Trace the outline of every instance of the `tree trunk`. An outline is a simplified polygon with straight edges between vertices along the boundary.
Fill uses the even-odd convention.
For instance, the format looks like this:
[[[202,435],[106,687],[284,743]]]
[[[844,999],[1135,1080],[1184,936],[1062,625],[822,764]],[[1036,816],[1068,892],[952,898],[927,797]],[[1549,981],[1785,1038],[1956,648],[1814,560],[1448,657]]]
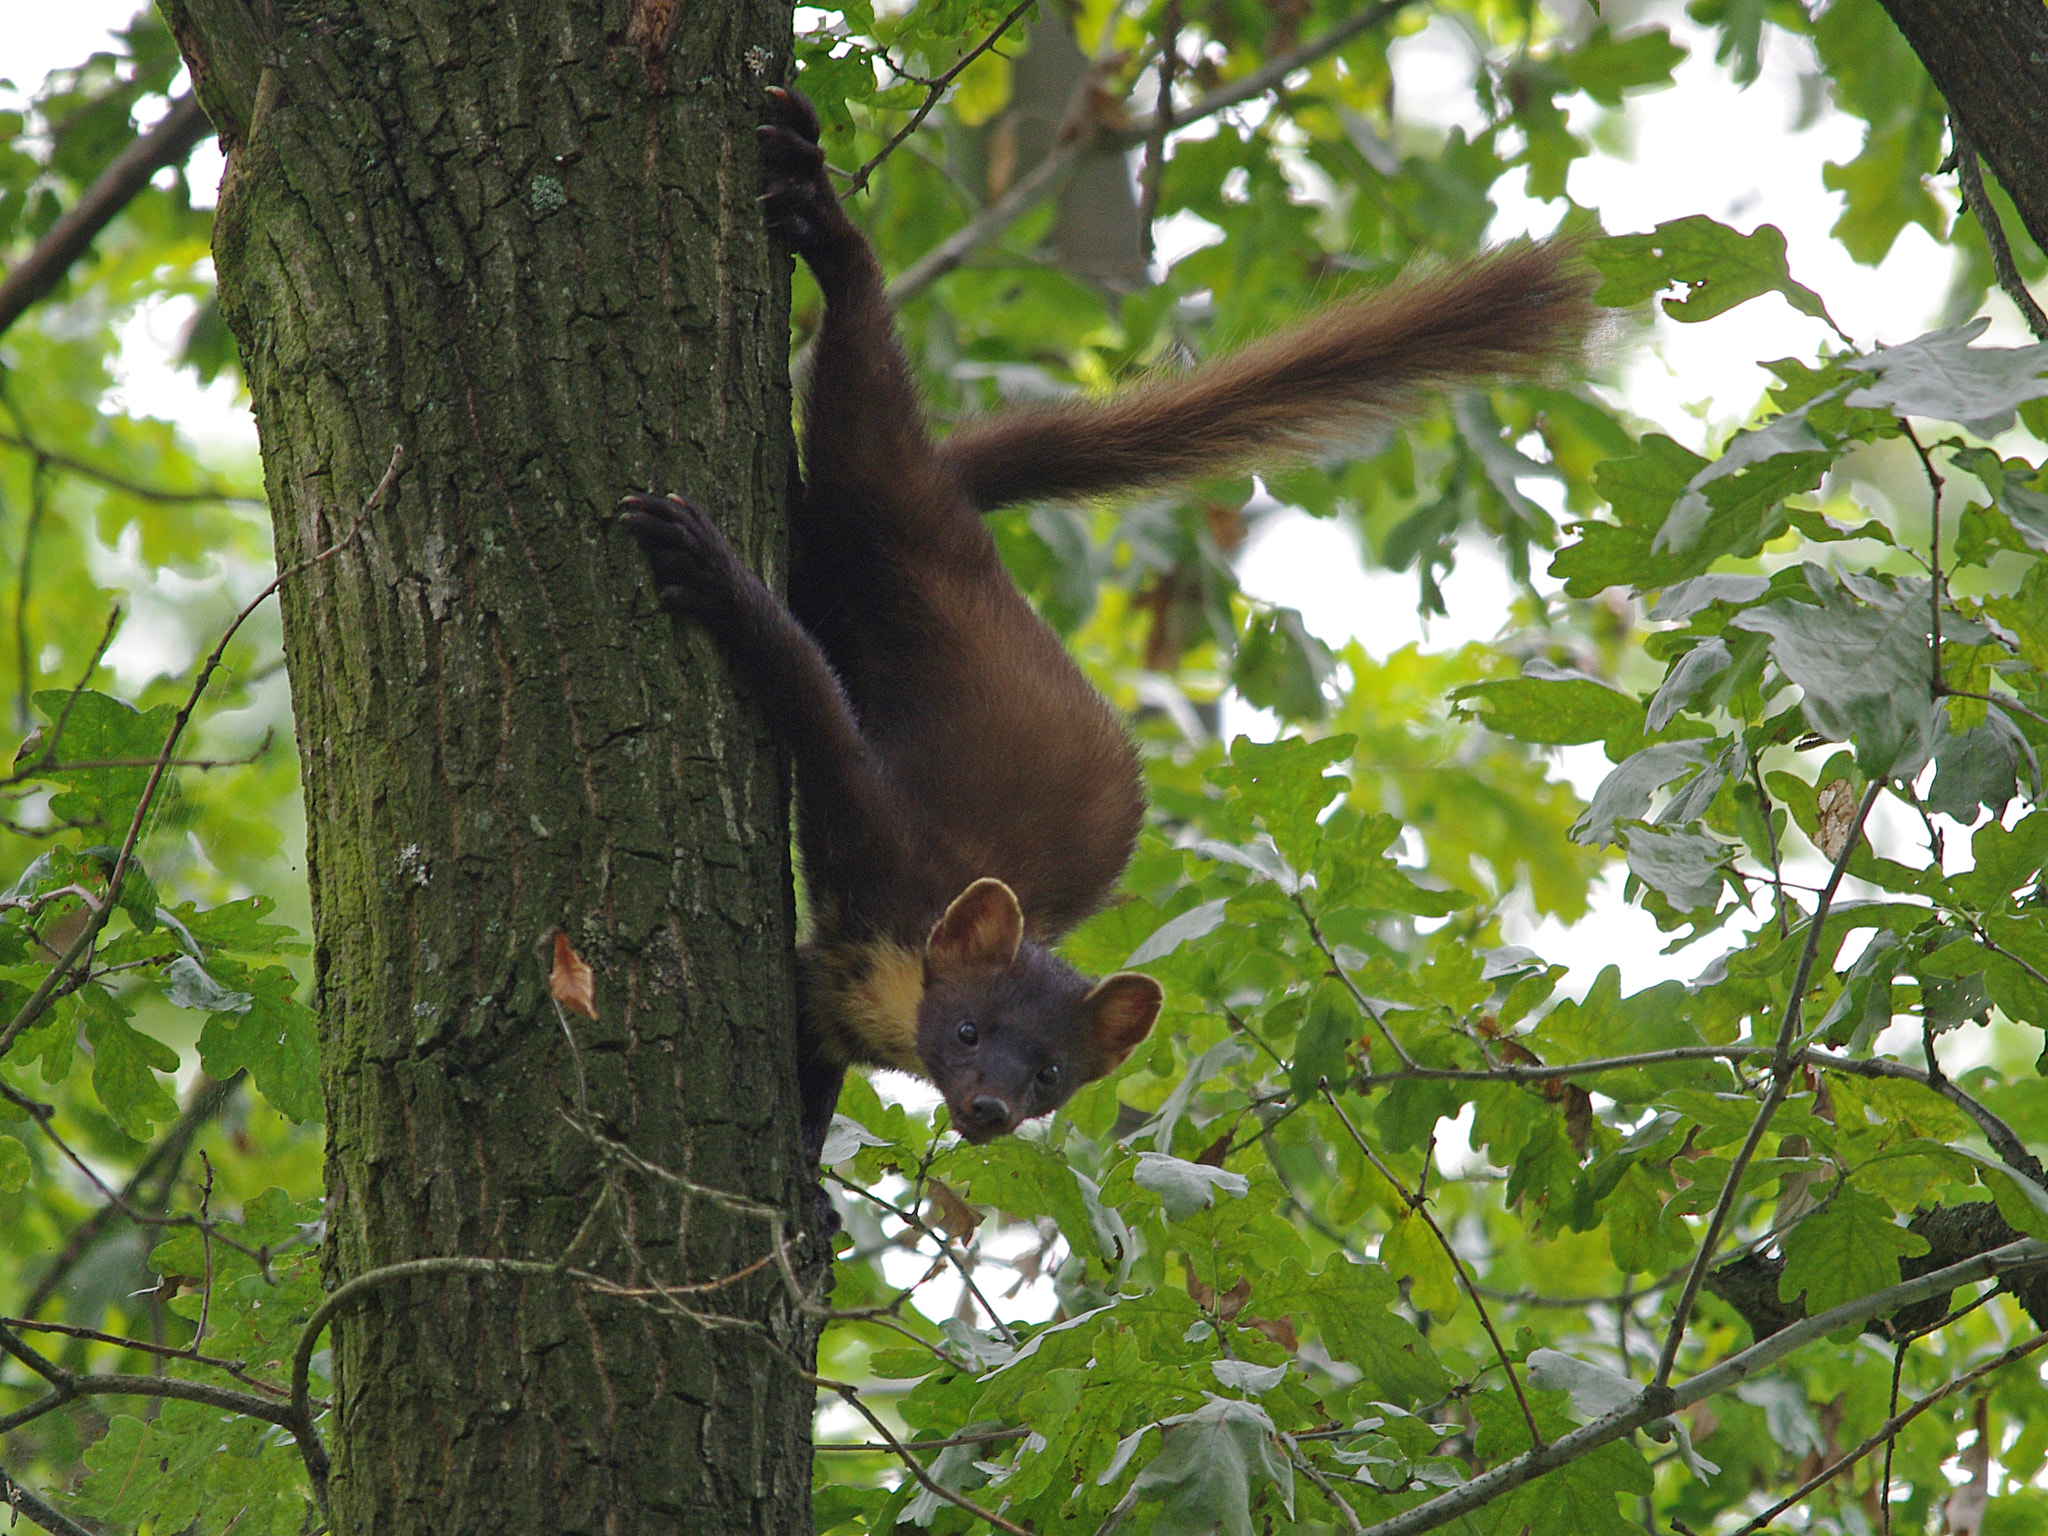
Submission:
[[[341,540],[342,549],[286,582],[283,613],[306,795],[328,1137],[330,1283],[429,1255],[569,1261],[642,1292],[621,1298],[552,1275],[435,1273],[378,1287],[333,1320],[331,1523],[341,1533],[807,1531],[810,1393],[797,1373],[815,1340],[773,1264],[686,1302],[740,1326],[680,1322],[657,1289],[733,1275],[773,1252],[769,1225],[610,1163],[569,1121],[583,1101],[603,1133],[695,1183],[808,1213],[798,1149],[785,769],[704,639],[664,620],[614,504],[629,488],[687,489],[780,579],[788,445],[787,268],[760,228],[754,134],[763,89],[791,68],[788,0],[333,4],[166,0],[165,9],[229,156],[214,238],[221,306],[240,342],[262,442],[280,568]],[[547,994],[547,935],[559,927],[597,972],[597,1021],[558,1015]],[[402,445],[396,489],[350,540],[351,523]]]
[[[2048,9],[2037,0],[1881,0],[1886,9],[2013,202],[2035,244],[2048,251]]]

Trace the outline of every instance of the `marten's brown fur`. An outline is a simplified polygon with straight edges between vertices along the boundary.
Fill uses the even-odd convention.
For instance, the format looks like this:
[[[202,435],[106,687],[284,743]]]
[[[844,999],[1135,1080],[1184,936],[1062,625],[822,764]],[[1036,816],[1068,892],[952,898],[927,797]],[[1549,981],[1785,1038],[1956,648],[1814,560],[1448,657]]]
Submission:
[[[813,912],[803,963],[805,1141],[816,1158],[846,1066],[859,1062],[923,1073],[943,1091],[956,1129],[981,1142],[1060,1106],[1078,1085],[1113,1070],[1148,1033],[1162,1000],[1156,982],[1128,972],[1091,984],[1049,947],[1104,900],[1127,864],[1144,811],[1137,760],[1122,725],[1008,579],[979,514],[1022,499],[1081,496],[1184,479],[1317,446],[1343,427],[1388,418],[1430,389],[1542,370],[1577,347],[1592,317],[1587,285],[1567,250],[1526,244],[1410,279],[1216,363],[1100,402],[1003,413],[933,445],[895,336],[877,259],[832,193],[811,107],[796,92],[774,91],[776,121],[762,129],[769,221],[809,263],[827,299],[806,406],[805,483],[793,501],[793,563],[787,607],[761,585],[702,511],[677,498],[629,497],[627,521],[649,555],[665,604],[710,626],[793,752],[799,797],[799,840]]]

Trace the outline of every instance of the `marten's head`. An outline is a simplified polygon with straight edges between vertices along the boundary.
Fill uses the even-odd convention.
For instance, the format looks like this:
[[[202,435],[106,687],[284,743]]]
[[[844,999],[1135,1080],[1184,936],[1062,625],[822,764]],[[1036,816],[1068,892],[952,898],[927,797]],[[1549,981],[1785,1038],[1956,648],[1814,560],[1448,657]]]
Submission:
[[[1024,919],[1014,892],[998,879],[982,878],[970,885],[935,924],[924,948],[924,989],[918,1012],[916,1048],[927,1072],[946,1098],[954,1127],[973,1143],[987,1142],[1060,1107],[1080,1086],[1112,1072],[1149,1033],[1164,998],[1157,981],[1138,973],[1117,973],[1094,984],[1044,946],[1024,939]]]

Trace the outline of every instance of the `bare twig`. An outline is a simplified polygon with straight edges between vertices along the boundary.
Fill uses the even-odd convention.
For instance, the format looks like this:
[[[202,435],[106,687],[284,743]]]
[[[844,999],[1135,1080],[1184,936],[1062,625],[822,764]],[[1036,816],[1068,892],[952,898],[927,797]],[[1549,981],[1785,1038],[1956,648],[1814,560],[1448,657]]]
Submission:
[[[896,277],[887,288],[892,305],[903,306],[961,264],[971,253],[995,239],[1065,180],[1088,151],[1105,147],[1123,149],[1143,144],[1154,129],[1150,118],[1136,120],[1119,132],[1097,138],[1095,131],[1075,132],[1071,118],[1050,152],[996,201]],[[1173,117],[1180,128],[1265,93],[1282,83],[1288,75],[1329,54],[1360,33],[1382,23],[1415,0],[1381,0],[1311,41],[1271,61],[1249,75],[1209,93]]]
[[[259,1419],[289,1429],[293,1426],[290,1407],[250,1394],[167,1376],[83,1373],[65,1370],[25,1344],[12,1330],[0,1324],[0,1348],[50,1384],[52,1395],[29,1406],[40,1414],[78,1397],[104,1395],[133,1395],[190,1401]],[[0,1433],[7,1432],[26,1419],[13,1414],[0,1419]]]
[[[2036,340],[2048,340],[2048,319],[2025,285],[2017,269],[2002,224],[1984,188],[1977,151],[1959,116],[1950,114],[1950,130],[1959,182],[1964,204],[1975,219],[1986,242],[1998,284],[2017,307]]]
[[[40,1016],[68,974],[95,941],[118,904],[119,891],[176,745],[235,634],[254,611],[289,579],[329,557],[350,542],[388,493],[403,462],[404,449],[395,448],[385,473],[347,531],[332,544],[282,571],[237,613],[206,660],[172,722],[163,747],[146,782],[108,880],[102,906],[82,928],[72,944],[6,1026],[0,1029],[0,1056],[4,1056],[16,1040]]]
[[[1298,1437],[1282,1432],[1278,1437],[1286,1447],[1295,1466],[1308,1478],[1343,1519],[1347,1531],[1353,1536],[1361,1536],[1364,1530],[1355,1511],[1335,1490],[1321,1472],[1299,1448]]]
[[[40,1321],[26,1317],[0,1317],[0,1326],[22,1332],[44,1332],[109,1345],[166,1358],[188,1360],[226,1373],[260,1391],[279,1398],[288,1398],[288,1390],[248,1374],[246,1361],[227,1360],[198,1353],[194,1347],[173,1346],[62,1322]]]
[[[0,283],[0,333],[4,333],[27,308],[49,293],[97,235],[144,188],[159,169],[182,163],[201,140],[213,131],[195,96],[189,93],[176,99],[166,117],[123,150]]]
[[[1863,828],[1884,782],[1874,778],[1864,793],[1845,843],[1819,896],[1786,1004],[1784,1019],[1772,1057],[1772,1083],[1744,1141],[1732,1162],[1673,1313],[1652,1384],[1660,1389],[1668,1384],[1691,1312],[1731,1214],[1744,1177],[1777,1110],[1792,1091],[1796,1065],[1793,1044],[1802,1022],[1804,997],[1834,896],[1863,835]]]
[[[1448,1259],[1473,1304],[1483,1328],[1494,1345],[1499,1361],[1522,1411],[1534,1447],[1542,1447],[1544,1439],[1503,1342],[1495,1328],[1472,1275],[1429,1212],[1421,1191],[1410,1191],[1394,1171],[1382,1161],[1351,1120],[1325,1082],[1320,1086],[1324,1098],[1363,1155],[1400,1195],[1412,1214],[1424,1221]],[[1423,1177],[1427,1176],[1426,1158]]]
[[[882,1438],[899,1458],[916,1481],[929,1492],[1012,1536],[1034,1536],[1030,1529],[1009,1521],[936,1482],[917,1459],[890,1430],[887,1425],[860,1400],[860,1389],[853,1384],[832,1380],[806,1371],[801,1373],[804,1380],[814,1387],[834,1392],[858,1412]]]
[[[18,727],[25,731],[30,722],[30,703],[36,680],[36,671],[27,615],[27,610],[33,586],[33,556],[37,537],[48,507],[48,466],[39,459],[33,467],[30,480],[30,501],[23,528],[21,549],[18,557],[15,602],[15,626],[17,685],[16,718]]]
[[[1942,692],[1943,697],[1972,699],[1982,701],[2012,712],[2024,715],[2042,725],[2048,726],[2048,717],[2026,706],[2010,695],[1997,695],[1954,688],[1944,685]]]
[[[1930,539],[1929,544],[1931,667],[1930,698],[1937,701],[1946,694],[1946,681],[1942,658],[1942,602],[1945,590],[1940,555],[1941,529],[1941,512],[1940,503],[1944,482],[1934,465],[1929,450],[1921,441],[1906,418],[1901,416],[1895,419],[1903,433],[1912,444],[1923,465],[1924,472],[1930,486]]]
[[[118,632],[123,612],[117,605],[110,608],[103,632],[77,682],[69,692],[36,759],[26,767],[17,762],[14,775],[7,783],[19,782],[22,777],[31,773],[32,768],[49,761],[80,696],[85,692]],[[21,725],[26,728],[25,699]]]
[[[53,1294],[102,1233],[116,1218],[129,1214],[129,1206],[159,1204],[166,1201],[193,1139],[206,1123],[217,1115],[246,1078],[246,1071],[238,1071],[228,1079],[204,1082],[174,1125],[159,1140],[123,1186],[74,1230],[70,1239],[35,1282],[20,1305],[24,1314],[33,1316]],[[143,1188],[151,1179],[158,1179],[158,1191],[145,1198]]]
[[[1786,899],[1778,835],[1772,815],[1772,801],[1763,781],[1759,762],[1756,753],[1744,751],[1748,759],[1752,783],[1759,797],[1760,813],[1767,835],[1772,879],[1775,895],[1775,916],[1781,940],[1789,934],[1786,912]]]
[[[1733,1536],[1754,1536],[1768,1529],[1777,1517],[1882,1445],[1890,1447],[1900,1429],[1930,1408],[1991,1373],[2027,1357],[2048,1346],[2048,1333],[2041,1333],[1956,1378],[1897,1412],[1860,1444],[1813,1475],[1796,1490],[1735,1532]]]
[[[1149,267],[1154,255],[1153,225],[1156,220],[1165,162],[1165,142],[1173,122],[1173,89],[1178,61],[1179,34],[1182,23],[1180,0],[1168,0],[1160,15],[1157,98],[1140,175],[1141,192],[1139,218],[1144,260]]]
[[[137,499],[162,504],[224,504],[257,508],[267,504],[263,498],[240,495],[213,486],[191,491],[175,491],[139,483],[92,464],[43,447],[25,434],[0,433],[0,446],[13,447],[31,455],[39,464],[66,471]]]
[[[1039,0],[1022,0],[991,31],[941,75],[929,82],[926,98],[899,131],[872,157],[855,172],[842,199],[849,198],[865,189],[873,173],[923,122],[940,101],[951,82],[981,55],[992,47],[1025,13],[1039,4]]]
[[[1302,45],[1263,64],[1259,69],[1206,94],[1175,116],[1179,128],[1255,98],[1282,85],[1288,75],[1309,66],[1347,43],[1350,39],[1385,22],[1416,0],[1380,0]],[[1153,129],[1148,119],[1134,122],[1115,137],[1119,147],[1130,148],[1142,143]]]
[[[1895,1079],[1919,1083],[1942,1096],[1972,1118],[2002,1162],[2035,1183],[2048,1189],[2048,1171],[2027,1149],[2024,1142],[2010,1126],[1984,1104],[1963,1090],[1944,1074],[1937,1079],[1926,1071],[1886,1058],[1839,1058],[1821,1051],[1802,1052],[1802,1060],[1825,1069],[1862,1077]]]
[[[38,1103],[0,1083],[0,1095],[24,1110],[42,1135],[119,1214],[140,1226],[163,1228],[192,1227],[212,1234],[212,1238],[245,1255],[260,1265],[267,1263],[269,1250],[248,1245],[220,1234],[215,1223],[190,1215],[165,1215],[137,1209],[107,1184],[87,1160],[53,1126],[54,1111],[50,1106]]]
[[[1954,1291],[1962,1286],[2048,1263],[2048,1240],[2024,1239],[1797,1321],[1675,1387],[1653,1383],[1629,1402],[1539,1448],[1489,1468],[1465,1482],[1394,1517],[1368,1527],[1365,1536],[1411,1536],[1443,1526],[1521,1486],[1661,1418],[1729,1390],[1757,1376],[1807,1344],[1878,1316]]]
[[[1027,1425],[933,1440],[916,1440],[899,1442],[901,1449],[916,1451],[942,1450],[965,1445],[994,1444],[1027,1438],[1032,1432]],[[821,1452],[893,1452],[899,1448],[885,1443],[867,1442],[817,1442],[812,1449]]]
[[[157,758],[108,758],[79,760],[36,765],[34,771],[20,770],[0,779],[1,786],[68,772],[118,768],[149,768],[155,766]],[[261,759],[274,742],[275,732],[268,729],[259,745],[246,754],[231,758],[173,758],[166,761],[165,767],[206,771],[249,765]]]
[[[1404,1069],[1416,1070],[1418,1065],[1395,1036],[1379,1009],[1363,992],[1343,969],[1304,898],[1297,891],[1290,897],[1306,924],[1312,942],[1327,963],[1329,976],[1337,980],[1349,992],[1359,1009],[1373,1022]]]
[[[956,1252],[950,1243],[912,1210],[908,1210],[865,1188],[852,1183],[828,1169],[826,1175],[850,1193],[862,1197],[893,1214],[923,1236],[937,1244],[941,1253],[955,1268],[964,1286],[979,1304],[1005,1342],[1014,1348],[1019,1340],[980,1290],[963,1255]]]
[[[19,1514],[23,1514],[54,1536],[96,1536],[92,1532],[41,1499],[0,1467],[0,1504]]]

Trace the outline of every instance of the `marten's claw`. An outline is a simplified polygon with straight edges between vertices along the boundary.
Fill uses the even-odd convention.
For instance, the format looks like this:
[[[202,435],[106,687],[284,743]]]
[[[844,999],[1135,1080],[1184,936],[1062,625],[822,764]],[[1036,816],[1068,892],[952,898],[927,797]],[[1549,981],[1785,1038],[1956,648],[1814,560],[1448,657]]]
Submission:
[[[792,88],[773,86],[766,90],[781,125],[815,144],[821,136],[821,125],[815,108],[801,92]]]
[[[662,605],[674,611],[703,616],[730,603],[741,566],[728,541],[709,516],[693,503],[683,498],[636,495],[624,498],[622,520],[640,544],[651,566]]]

